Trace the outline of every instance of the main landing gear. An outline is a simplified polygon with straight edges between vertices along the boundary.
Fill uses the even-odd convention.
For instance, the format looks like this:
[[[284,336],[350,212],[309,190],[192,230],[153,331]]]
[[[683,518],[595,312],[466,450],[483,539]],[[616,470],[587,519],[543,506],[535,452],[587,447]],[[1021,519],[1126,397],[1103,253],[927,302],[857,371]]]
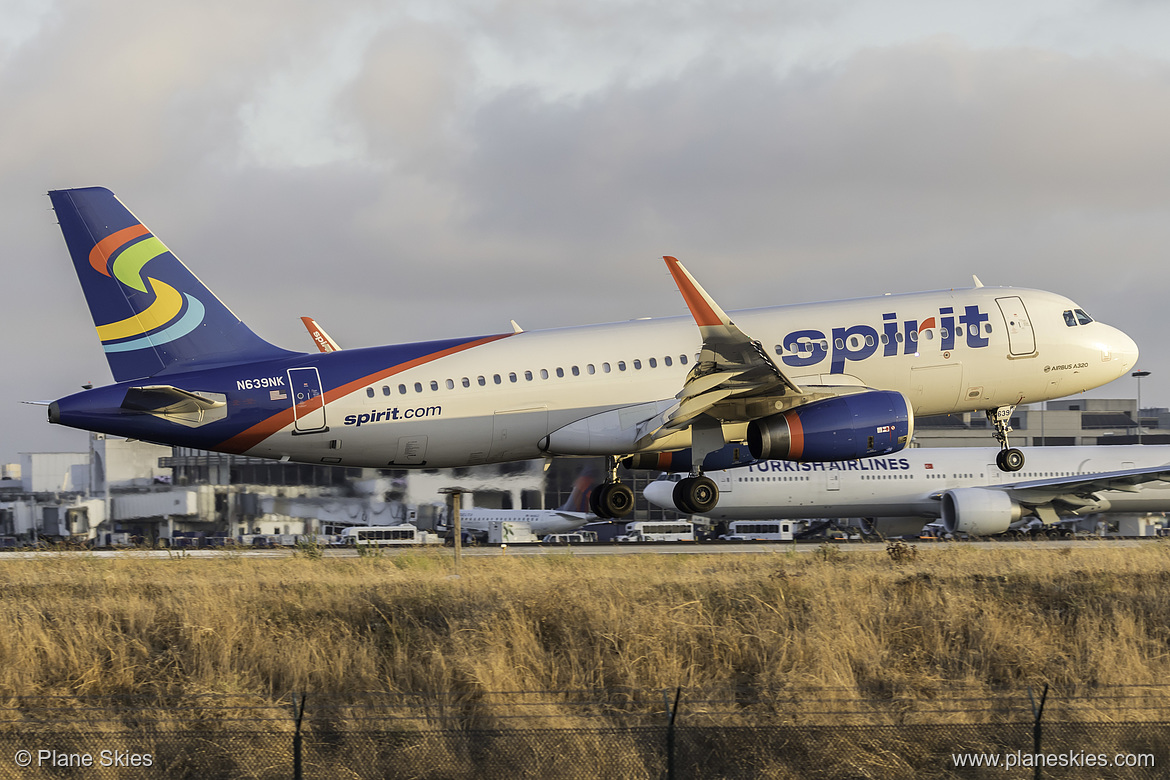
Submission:
[[[676,485],[673,492],[673,501],[680,511],[686,514],[704,514],[712,510],[718,502],[719,496],[718,488],[712,479],[698,474],[681,479]]]
[[[1020,449],[1010,447],[1008,440],[1008,434],[1011,430],[1010,421],[1014,406],[1006,406],[987,411],[986,415],[994,430],[994,436],[1001,446],[1001,450],[996,457],[996,464],[1001,471],[1008,472],[1017,472],[1022,468],[1025,462],[1024,454]]]
[[[597,517],[603,519],[619,519],[625,517],[633,510],[635,498],[631,488],[617,480],[617,459],[613,457],[607,457],[607,482],[596,486],[591,492],[589,499],[590,511]]]

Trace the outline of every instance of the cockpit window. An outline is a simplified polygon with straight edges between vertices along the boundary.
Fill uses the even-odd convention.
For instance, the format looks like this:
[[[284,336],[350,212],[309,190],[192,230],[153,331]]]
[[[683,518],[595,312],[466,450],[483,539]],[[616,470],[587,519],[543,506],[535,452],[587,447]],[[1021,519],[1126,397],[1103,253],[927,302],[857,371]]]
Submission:
[[[1077,324],[1076,318],[1072,310],[1066,310],[1062,313],[1067,327],[1075,327]]]
[[[1076,309],[1075,312],[1079,325],[1084,325],[1093,322],[1093,320],[1086,312],[1081,309]]]

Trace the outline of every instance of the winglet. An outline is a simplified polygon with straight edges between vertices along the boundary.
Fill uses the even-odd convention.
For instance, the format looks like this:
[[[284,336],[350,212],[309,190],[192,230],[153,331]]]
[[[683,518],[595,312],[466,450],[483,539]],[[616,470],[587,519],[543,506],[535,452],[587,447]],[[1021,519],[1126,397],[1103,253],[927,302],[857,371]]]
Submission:
[[[973,278],[975,288],[981,288],[985,286],[981,281],[978,276],[973,274],[972,276]]]
[[[327,353],[341,350],[341,347],[310,317],[300,317],[303,323],[307,329],[312,339],[321,352]]]
[[[671,256],[663,256],[665,261],[696,322],[700,327],[709,326],[732,325],[730,318],[676,258]]]

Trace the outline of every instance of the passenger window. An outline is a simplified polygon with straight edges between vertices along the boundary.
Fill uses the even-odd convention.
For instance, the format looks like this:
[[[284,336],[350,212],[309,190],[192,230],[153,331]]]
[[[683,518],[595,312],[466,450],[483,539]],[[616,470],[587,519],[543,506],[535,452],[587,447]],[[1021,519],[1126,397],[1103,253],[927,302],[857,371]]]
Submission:
[[[414,385],[414,389],[416,393],[421,393],[423,389],[423,386],[421,382],[416,382]]]
[[[447,390],[454,389],[454,381],[451,379],[447,379],[446,382],[446,386]]]
[[[534,377],[532,371],[528,370],[526,370],[524,374],[526,382],[527,381],[532,381]]]
[[[587,374],[591,375],[595,374],[595,366],[592,364],[587,364],[586,368]]]
[[[541,379],[545,379],[546,381],[549,377],[549,374],[547,369],[541,369],[540,371],[540,375]]]
[[[556,370],[556,375],[559,379],[564,377],[564,369],[560,367],[559,366]]]
[[[502,380],[501,375],[497,374],[493,374],[493,380],[494,384],[501,384]]]
[[[672,364],[672,360],[670,356],[666,356],[665,358],[664,356],[664,362],[665,366],[670,367]]]
[[[618,370],[622,372],[626,371],[626,365],[625,361],[619,361],[617,365],[618,365]]]
[[[517,374],[515,372],[511,372],[509,375],[509,381],[512,383],[516,383],[518,380]]]
[[[657,362],[656,358],[651,357],[648,361],[649,367],[652,368],[656,368],[657,366]]]
[[[430,383],[430,389],[433,391],[437,391],[439,388],[438,382],[436,380],[432,380]]]
[[[572,375],[575,377],[580,375],[580,370],[578,366],[575,365],[571,367],[571,369]]]
[[[477,382],[479,386],[486,386],[486,378],[482,375],[477,377]]]
[[[407,390],[405,384],[401,384],[398,386],[398,390],[399,394],[406,394]]]
[[[680,360],[680,365],[687,365],[688,361],[686,355],[680,355],[679,361]]]
[[[372,398],[375,396],[375,392],[373,388],[374,387],[368,387],[366,391],[367,392],[367,396]]]
[[[464,388],[469,388],[470,386],[470,381],[468,377],[463,377],[461,381]]]
[[[605,361],[602,365],[603,374],[604,373],[610,373],[611,371],[611,367],[609,363]]]
[[[388,396],[391,394],[391,390],[389,386],[388,385],[382,387],[382,391],[384,396]]]
[[[633,361],[633,367],[636,371],[641,369],[641,362],[638,358]]]

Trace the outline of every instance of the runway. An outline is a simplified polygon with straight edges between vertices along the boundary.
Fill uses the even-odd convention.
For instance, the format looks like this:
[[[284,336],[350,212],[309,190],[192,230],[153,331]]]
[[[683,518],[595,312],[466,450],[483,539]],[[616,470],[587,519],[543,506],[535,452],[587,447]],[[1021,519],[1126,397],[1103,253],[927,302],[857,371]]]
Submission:
[[[761,543],[685,543],[599,544],[559,546],[523,544],[463,547],[460,554],[464,557],[633,555],[780,555],[811,554],[826,548],[837,550],[840,554],[885,553],[887,542]],[[0,553],[0,563],[64,557],[118,558],[172,560],[179,558],[203,559],[248,558],[288,558],[304,553],[294,548],[266,549],[234,548],[197,549],[31,550],[11,550]],[[1068,548],[1101,548],[1135,547],[1158,539],[1075,539],[1028,541],[903,541],[924,551],[955,545],[966,547],[1006,549],[1058,550]],[[423,547],[380,547],[366,554],[381,556],[391,556],[427,553],[454,556],[453,548],[434,545]],[[319,551],[322,558],[359,558],[362,554],[355,548],[327,548]]]

